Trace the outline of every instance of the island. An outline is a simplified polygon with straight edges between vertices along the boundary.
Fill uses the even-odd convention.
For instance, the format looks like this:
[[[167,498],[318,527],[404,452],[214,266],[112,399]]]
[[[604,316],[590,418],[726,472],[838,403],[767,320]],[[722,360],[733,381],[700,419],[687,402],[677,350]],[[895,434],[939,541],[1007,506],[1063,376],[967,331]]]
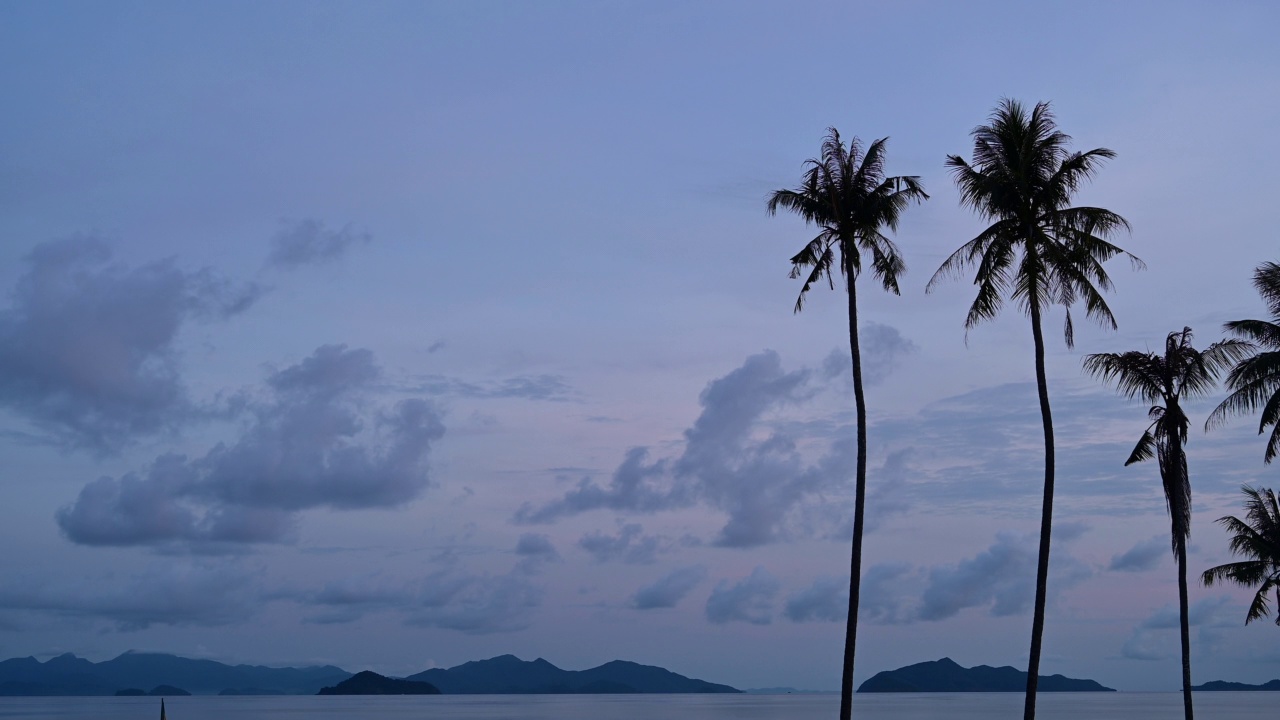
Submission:
[[[95,663],[68,653],[41,662],[32,657],[16,658],[0,661],[0,696],[111,696],[121,688],[144,694],[140,689],[170,686],[193,694],[212,695],[229,688],[255,689],[257,694],[277,693],[282,694],[314,695],[320,688],[333,685],[350,677],[351,673],[332,666],[281,668],[245,665],[229,665],[206,659],[190,659],[168,654],[129,651],[111,660]],[[164,692],[175,697],[179,692]]]
[[[391,678],[369,671],[362,671],[334,686],[322,688],[316,695],[431,695],[440,694],[440,689],[427,682]]]
[[[583,671],[566,671],[541,658],[531,661],[524,661],[512,655],[503,655],[486,660],[469,662],[449,669],[430,669],[406,678],[430,682],[446,694],[614,694],[637,693],[740,693],[736,688],[686,677],[659,667],[617,660]]]
[[[1192,686],[1192,691],[1280,691],[1280,679],[1275,679],[1259,685],[1225,681],[1212,681],[1196,686]]]
[[[111,660],[96,663],[67,653],[41,662],[32,657],[0,660],[0,696],[54,696],[175,695],[190,693],[198,695],[314,695],[323,688],[338,689],[353,674],[335,666],[275,667],[224,664],[212,660],[183,658],[175,655],[129,651]],[[690,678],[659,667],[619,660],[581,671],[564,670],[541,658],[528,662],[509,654],[446,668],[432,668],[402,680],[428,683],[444,694],[477,694],[572,693],[576,694],[659,693],[739,693],[734,687]],[[155,688],[149,694],[139,688]]]
[[[115,691],[115,696],[119,697],[138,696],[158,696],[162,697],[167,696],[190,696],[191,693],[181,688],[168,685],[160,685],[147,692],[137,688],[128,688]]]
[[[882,671],[866,681],[857,689],[858,693],[927,692],[1022,692],[1026,690],[1027,673],[1008,666],[995,668],[984,665],[965,668],[946,657],[939,660],[919,663],[888,671]],[[1113,688],[1107,688],[1092,680],[1074,679],[1055,674],[1050,676],[1039,676],[1039,692],[1115,692]]]

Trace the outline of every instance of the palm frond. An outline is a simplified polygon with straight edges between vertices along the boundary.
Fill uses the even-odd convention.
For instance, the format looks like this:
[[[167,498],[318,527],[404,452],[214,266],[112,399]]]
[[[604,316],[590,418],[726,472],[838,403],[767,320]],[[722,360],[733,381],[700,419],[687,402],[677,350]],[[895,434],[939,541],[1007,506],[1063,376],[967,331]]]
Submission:
[[[1142,461],[1148,460],[1155,456],[1155,439],[1149,428],[1141,437],[1128,458],[1123,465],[1127,466]]]
[[[1224,322],[1224,329],[1242,339],[1263,348],[1280,349],[1280,324],[1262,320],[1246,320]]]
[[[1253,285],[1266,304],[1270,315],[1274,318],[1280,318],[1280,264],[1272,262],[1263,262],[1255,271]]]
[[[1224,564],[1205,570],[1200,579],[1207,586],[1225,580],[1246,587],[1259,586],[1246,616],[1246,624],[1269,614],[1268,593],[1280,590],[1280,505],[1271,489],[1256,489],[1246,485],[1240,488],[1247,498],[1245,502],[1246,520],[1231,516],[1225,516],[1216,521],[1224,526],[1231,535],[1229,546],[1233,555],[1249,558],[1248,560]]]

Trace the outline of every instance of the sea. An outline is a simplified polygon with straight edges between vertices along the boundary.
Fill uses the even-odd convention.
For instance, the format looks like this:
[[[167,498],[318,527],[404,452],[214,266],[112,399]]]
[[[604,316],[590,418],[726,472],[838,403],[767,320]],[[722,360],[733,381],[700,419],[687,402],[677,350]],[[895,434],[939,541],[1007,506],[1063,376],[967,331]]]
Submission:
[[[521,720],[830,720],[838,715],[838,693],[776,695],[658,695],[465,695],[443,696],[272,696],[246,697],[194,696],[165,698],[167,720]],[[1024,702],[1020,693],[915,693],[856,695],[853,715],[859,720],[1019,720]],[[1176,720],[1182,717],[1181,693],[1074,693],[1040,693],[1036,717],[1045,720]],[[0,697],[0,719],[37,718],[43,720],[153,720],[160,716],[160,699],[152,697]],[[1280,692],[1206,692],[1195,696],[1195,710],[1198,720],[1255,720],[1280,717]]]

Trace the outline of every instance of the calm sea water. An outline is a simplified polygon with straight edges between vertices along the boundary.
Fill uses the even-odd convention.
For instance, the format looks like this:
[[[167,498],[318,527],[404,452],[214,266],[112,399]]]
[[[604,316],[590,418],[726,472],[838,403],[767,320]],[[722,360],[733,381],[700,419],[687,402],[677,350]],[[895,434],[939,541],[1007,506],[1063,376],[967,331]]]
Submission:
[[[838,694],[818,695],[545,695],[346,697],[291,696],[285,697],[232,697],[202,696],[166,699],[168,720],[569,720],[828,720],[838,715]],[[1021,693],[959,693],[955,694],[877,694],[856,696],[855,715],[859,720],[1019,720],[1022,709]],[[1046,720],[1178,720],[1182,715],[1180,693],[1041,693],[1037,717]],[[45,720],[134,720],[159,718],[159,701],[154,698],[121,697],[65,698],[4,698],[0,698],[0,718],[37,718]],[[1196,715],[1201,720],[1255,720],[1280,717],[1280,694],[1268,692],[1218,693],[1196,695]]]

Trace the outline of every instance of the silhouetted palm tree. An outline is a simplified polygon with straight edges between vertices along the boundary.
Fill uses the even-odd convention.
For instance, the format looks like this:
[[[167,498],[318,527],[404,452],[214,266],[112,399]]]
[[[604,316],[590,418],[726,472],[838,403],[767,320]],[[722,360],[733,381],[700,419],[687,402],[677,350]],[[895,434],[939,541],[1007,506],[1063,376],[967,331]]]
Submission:
[[[885,290],[898,294],[898,277],[906,268],[895,244],[882,233],[882,229],[896,230],[902,212],[912,201],[919,202],[927,198],[917,176],[884,177],[886,138],[875,141],[862,153],[856,136],[846,149],[836,129],[830,127],[822,145],[820,158],[808,160],[801,186],[794,190],[778,190],[769,197],[766,211],[773,216],[779,208],[796,213],[820,231],[801,251],[791,258],[793,279],[809,271],[794,308],[798,313],[811,286],[825,277],[834,288],[834,266],[838,261],[838,272],[846,278],[848,307],[848,328],[856,409],[857,445],[854,522],[850,572],[850,593],[843,665],[840,719],[850,719],[859,593],[866,477],[866,414],[858,330],[856,282],[863,269],[863,253],[868,254],[872,273]]]
[[[1247,498],[1245,505],[1247,522],[1232,516],[1221,517],[1217,522],[1224,525],[1233,535],[1230,545],[1233,555],[1253,558],[1245,561],[1224,564],[1204,571],[1201,582],[1210,587],[1217,580],[1228,580],[1243,587],[1258,587],[1247,614],[1245,624],[1270,614],[1267,594],[1273,591],[1280,606],[1280,508],[1272,489],[1255,489],[1246,485],[1241,488]],[[1276,615],[1276,624],[1280,626],[1280,607]]]
[[[961,192],[961,203],[993,223],[949,257],[935,273],[926,289],[930,290],[943,278],[960,275],[965,268],[973,265],[978,292],[964,322],[967,330],[999,313],[1006,294],[1029,314],[1033,334],[1037,383],[1045,444],[1045,468],[1036,589],[1024,719],[1034,718],[1046,598],[1055,468],[1053,432],[1045,369],[1042,316],[1047,306],[1060,305],[1067,309],[1064,337],[1069,348],[1074,344],[1070,305],[1083,300],[1086,316],[1115,329],[1115,320],[1101,293],[1112,286],[1102,263],[1125,251],[1105,240],[1112,232],[1130,227],[1122,216],[1100,207],[1069,207],[1074,192],[1114,153],[1104,147],[1084,152],[1068,152],[1069,136],[1058,130],[1048,103],[1038,103],[1030,113],[1016,100],[1003,100],[985,125],[973,129],[973,165],[956,155],[946,161]],[[1129,255],[1136,267],[1142,267],[1138,258]]]
[[[1192,347],[1190,327],[1167,336],[1164,354],[1137,351],[1088,355],[1084,361],[1085,370],[1104,381],[1114,382],[1123,395],[1153,404],[1147,415],[1152,421],[1125,462],[1125,466],[1156,457],[1171,523],[1172,550],[1177,563],[1181,640],[1184,714],[1186,720],[1193,719],[1190,666],[1190,651],[1186,562],[1186,545],[1191,525],[1191,488],[1184,448],[1188,438],[1189,421],[1182,407],[1181,401],[1203,396],[1216,386],[1218,375],[1247,354],[1248,344],[1232,340],[1215,343],[1201,352]]]
[[[1225,330],[1253,344],[1257,351],[1237,364],[1226,377],[1225,384],[1232,392],[1210,415],[1206,423],[1206,429],[1222,424],[1228,416],[1249,413],[1262,409],[1258,432],[1262,434],[1269,426],[1273,429],[1264,454],[1264,463],[1270,463],[1280,451],[1280,265],[1266,261],[1255,270],[1253,284],[1267,305],[1272,320],[1241,320],[1224,323]]]

